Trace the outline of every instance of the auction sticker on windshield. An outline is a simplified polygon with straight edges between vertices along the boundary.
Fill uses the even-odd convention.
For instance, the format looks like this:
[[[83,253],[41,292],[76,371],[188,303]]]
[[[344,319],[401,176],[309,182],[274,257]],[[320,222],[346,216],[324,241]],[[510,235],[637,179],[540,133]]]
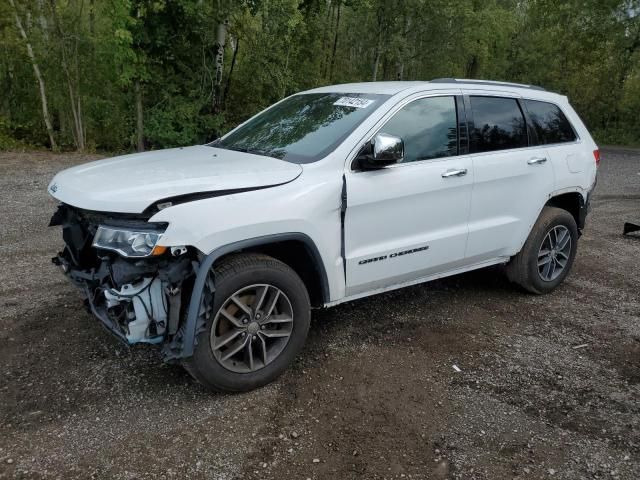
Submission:
[[[338,106],[342,106],[360,108],[365,108],[371,104],[374,101],[369,99],[364,98],[352,97],[341,97],[332,105]]]

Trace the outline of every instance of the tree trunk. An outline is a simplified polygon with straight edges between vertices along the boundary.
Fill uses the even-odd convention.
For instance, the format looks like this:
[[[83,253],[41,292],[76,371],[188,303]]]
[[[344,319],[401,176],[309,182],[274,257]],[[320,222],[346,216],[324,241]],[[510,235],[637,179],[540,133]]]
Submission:
[[[329,29],[332,21],[332,17],[333,7],[330,0],[329,1],[329,5],[327,8],[327,12],[323,24],[323,28],[321,49],[321,53],[318,73],[324,78],[326,67],[327,58],[326,51],[329,39]]]
[[[222,95],[222,107],[224,108],[226,101],[230,88],[235,65],[239,48],[239,38],[236,38],[235,40],[230,68]]]
[[[467,63],[466,68],[466,78],[473,79],[475,79],[477,75],[479,66],[478,64],[478,60],[475,54],[470,57],[470,58]]]
[[[37,8],[39,13],[38,17],[43,36],[43,37],[47,42],[49,38],[48,31],[49,29],[47,20],[44,14],[44,3],[43,5],[44,0],[37,0],[36,5],[37,3]]]
[[[621,92],[626,79],[630,71],[633,67],[633,63],[632,60],[637,50],[640,49],[640,24],[638,24],[638,28],[633,39],[629,45],[625,48],[621,57],[621,63],[622,67],[618,77],[618,84]]]
[[[377,79],[377,74],[379,67],[380,60],[381,54],[381,47],[379,43],[376,47],[375,52],[375,56],[373,65],[372,76],[372,80],[374,83]]]
[[[70,100],[70,105],[74,122],[73,135],[77,150],[80,151],[85,151],[85,132],[82,118],[81,101],[80,95],[78,90],[74,87],[79,84],[79,72],[76,64],[75,72],[76,76],[75,81],[72,77],[69,65],[67,47],[66,49],[64,34],[56,10],[55,0],[50,0],[50,5],[54,24],[60,43],[62,58],[62,68],[66,77]],[[77,61],[77,51],[76,53],[76,63]]]
[[[408,38],[410,27],[410,20],[405,11],[402,38],[403,40],[398,53],[399,55],[399,59],[396,66],[396,80],[401,81],[404,79],[406,50],[408,49],[408,45],[410,45]]]
[[[95,32],[95,0],[89,0],[89,30],[92,37],[94,36]]]
[[[137,152],[142,152],[145,150],[144,139],[144,126],[143,107],[143,103],[142,90],[139,79],[135,79],[135,94],[136,116],[136,126],[137,148]]]
[[[39,66],[35,58],[32,46],[23,27],[17,8],[13,0],[9,0],[10,3],[14,10],[15,22],[20,34],[26,45],[27,50],[32,66],[34,73],[39,85],[39,89],[42,107],[43,117],[49,138],[51,148],[54,149],[57,147],[54,137],[53,130],[49,114],[46,93],[45,83],[40,71]]]
[[[333,76],[333,72],[338,41],[339,28],[341,9],[342,4],[340,3],[338,4],[335,28],[335,30],[333,46],[330,64],[329,71],[329,80],[331,83]]]
[[[377,39],[377,43],[375,49],[375,54],[373,66],[372,77],[372,81],[376,82],[377,78],[377,74],[381,58],[382,48],[382,41],[384,24],[383,23],[384,12],[380,9],[377,13],[378,20]]]
[[[222,81],[224,66],[224,51],[225,47],[228,21],[226,19],[217,25],[216,36],[215,76],[214,83],[214,88],[213,109],[216,113],[220,111],[222,104]]]

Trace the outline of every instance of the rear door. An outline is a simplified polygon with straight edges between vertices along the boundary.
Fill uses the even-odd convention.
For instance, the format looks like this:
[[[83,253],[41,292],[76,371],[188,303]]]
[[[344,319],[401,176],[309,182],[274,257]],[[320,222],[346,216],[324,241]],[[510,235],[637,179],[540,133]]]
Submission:
[[[473,177],[472,159],[468,153],[466,126],[463,121],[464,138],[460,140],[458,126],[463,104],[461,95],[449,94],[410,99],[397,106],[380,129],[370,135],[385,133],[403,138],[405,146],[405,156],[403,162],[378,170],[349,169],[346,173],[347,205],[345,220],[345,247],[347,294],[352,295],[417,279],[435,273],[452,269],[463,262],[467,238],[467,225]]]
[[[594,159],[592,150],[583,148],[576,148],[579,139],[577,134],[559,106],[550,102],[526,99],[522,102],[534,129],[538,144],[544,146],[554,169],[556,184],[559,188],[580,186],[584,183],[585,173],[592,173],[594,166]]]
[[[474,182],[469,221],[469,235],[466,256],[470,264],[492,259],[511,256],[520,250],[550,193],[554,190],[554,172],[546,148],[535,146],[532,138],[535,134],[527,121],[521,100],[515,96],[507,94],[478,94],[474,92],[464,98],[472,121],[470,130],[471,148],[474,173]]]

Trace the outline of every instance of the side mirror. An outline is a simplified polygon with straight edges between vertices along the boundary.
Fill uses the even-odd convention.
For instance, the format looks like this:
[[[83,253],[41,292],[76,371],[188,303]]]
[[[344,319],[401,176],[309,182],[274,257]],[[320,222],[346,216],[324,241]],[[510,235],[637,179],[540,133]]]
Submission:
[[[363,149],[358,156],[357,159],[359,166],[364,169],[378,169],[393,164],[401,162],[404,156],[404,143],[402,138],[382,133],[378,133]]]

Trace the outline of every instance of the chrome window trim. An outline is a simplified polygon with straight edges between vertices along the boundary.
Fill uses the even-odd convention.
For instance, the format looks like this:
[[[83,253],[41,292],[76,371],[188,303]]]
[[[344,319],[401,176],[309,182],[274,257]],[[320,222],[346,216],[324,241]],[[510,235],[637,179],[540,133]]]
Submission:
[[[497,154],[505,152],[516,152],[529,150],[534,149],[544,149],[550,147],[554,147],[572,145],[577,145],[582,143],[582,141],[575,141],[573,142],[560,143],[545,145],[535,145],[524,147],[515,148],[498,150],[494,150],[485,152],[481,152],[469,154],[470,156],[475,157],[484,156],[493,154]]]

